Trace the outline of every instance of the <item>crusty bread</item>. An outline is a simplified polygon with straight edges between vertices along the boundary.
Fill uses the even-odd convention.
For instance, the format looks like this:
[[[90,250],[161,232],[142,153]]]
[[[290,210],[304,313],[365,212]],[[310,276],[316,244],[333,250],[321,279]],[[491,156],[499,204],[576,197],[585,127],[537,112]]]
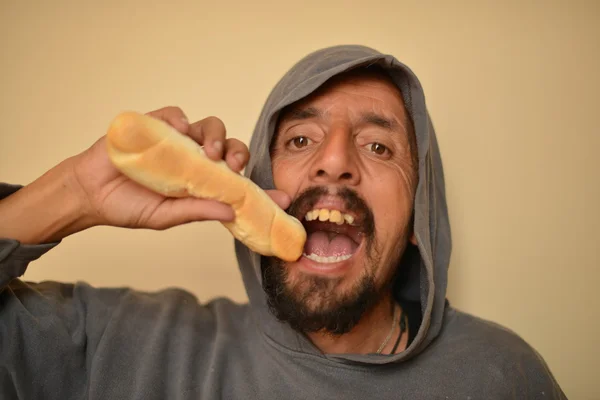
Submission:
[[[214,162],[206,156],[201,146],[163,121],[152,117],[134,112],[123,112],[115,118],[108,129],[107,144],[109,157],[114,165],[129,178],[150,189],[169,197],[181,197],[190,196],[215,200],[231,205],[236,215],[234,222],[222,223],[235,237],[255,252],[267,256],[275,256],[287,261],[295,261],[301,256],[306,238],[306,233],[301,223],[295,218],[286,213],[261,189],[253,182],[241,175],[232,171],[223,160]]]

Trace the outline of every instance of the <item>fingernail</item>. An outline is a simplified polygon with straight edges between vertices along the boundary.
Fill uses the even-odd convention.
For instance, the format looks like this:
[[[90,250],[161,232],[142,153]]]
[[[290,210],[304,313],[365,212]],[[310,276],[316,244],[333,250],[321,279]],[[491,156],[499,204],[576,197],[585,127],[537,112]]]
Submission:
[[[245,160],[243,154],[239,153],[235,153],[234,156],[238,163],[241,168]]]
[[[217,141],[213,142],[213,149],[218,152],[221,153],[223,149],[223,145],[221,141]]]
[[[189,119],[188,121],[187,116],[186,118],[185,116],[181,118],[181,120],[184,124],[188,125],[186,124],[189,124]]]

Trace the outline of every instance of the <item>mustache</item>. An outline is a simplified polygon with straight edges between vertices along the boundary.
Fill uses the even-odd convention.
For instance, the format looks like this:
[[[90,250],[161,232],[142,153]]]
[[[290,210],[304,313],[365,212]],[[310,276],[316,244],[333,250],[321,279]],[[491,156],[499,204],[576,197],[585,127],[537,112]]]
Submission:
[[[338,189],[333,193],[325,186],[314,186],[305,190],[292,201],[286,212],[291,215],[302,221],[306,213],[314,208],[315,205],[323,196],[334,195],[342,200],[346,209],[351,210],[356,213],[360,218],[360,227],[362,232],[368,237],[374,235],[375,228],[374,215],[367,203],[355,190],[347,187],[342,187]]]

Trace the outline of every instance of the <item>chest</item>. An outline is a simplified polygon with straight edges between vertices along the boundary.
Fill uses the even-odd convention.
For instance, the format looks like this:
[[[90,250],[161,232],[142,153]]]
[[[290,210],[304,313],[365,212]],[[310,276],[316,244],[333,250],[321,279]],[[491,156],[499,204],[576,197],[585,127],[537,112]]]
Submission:
[[[282,399],[286,400],[305,399],[452,399],[507,398],[506,394],[494,390],[498,380],[502,378],[484,366],[465,368],[459,365],[449,365],[441,363],[415,362],[389,367],[363,368],[345,365],[314,357],[292,356],[257,346],[253,349],[230,346],[222,347],[198,346],[198,348],[159,354],[148,351],[136,351],[134,355],[125,353],[116,355],[108,362],[102,362],[93,368],[94,373],[90,377],[90,398],[167,399]]]

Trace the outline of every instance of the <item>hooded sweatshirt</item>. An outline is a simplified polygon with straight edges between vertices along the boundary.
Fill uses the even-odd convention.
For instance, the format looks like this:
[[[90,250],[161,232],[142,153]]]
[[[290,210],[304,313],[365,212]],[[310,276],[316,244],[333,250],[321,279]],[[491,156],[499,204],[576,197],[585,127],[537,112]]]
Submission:
[[[361,354],[323,354],[306,336],[277,320],[269,311],[261,280],[261,257],[236,240],[235,251],[249,302],[241,305],[222,297],[201,305],[189,292],[173,289],[150,293],[124,288],[97,288],[85,283],[27,282],[20,279],[29,264],[60,243],[24,245],[8,237],[0,240],[0,399],[43,399],[336,399],[566,399],[542,357],[516,334],[503,327],[454,309],[446,298],[451,239],[441,156],[421,85],[411,70],[393,57],[364,46],[333,46],[307,55],[282,77],[270,94],[257,123],[250,144],[251,159],[244,173],[264,190],[274,188],[269,150],[281,109],[309,95],[334,76],[355,68],[375,64],[384,69],[400,90],[416,134],[418,157],[418,182],[414,205],[414,231],[418,246],[410,246],[398,266],[401,272],[393,288],[396,300],[417,305],[419,326],[411,326],[413,337],[407,349],[395,355]],[[16,185],[0,184],[0,197],[6,197],[21,187]]]

